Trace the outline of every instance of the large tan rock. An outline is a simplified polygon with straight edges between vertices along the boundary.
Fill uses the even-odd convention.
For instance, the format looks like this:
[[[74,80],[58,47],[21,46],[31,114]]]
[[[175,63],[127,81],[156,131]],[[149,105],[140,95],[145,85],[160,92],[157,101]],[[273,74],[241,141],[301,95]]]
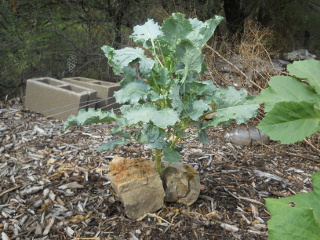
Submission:
[[[191,166],[187,164],[180,163],[172,163],[161,173],[161,177],[163,182],[163,184],[165,191],[165,202],[175,202],[182,203],[187,205],[191,205],[193,203],[197,200],[200,193],[200,180],[199,173]]]
[[[165,195],[161,179],[154,166],[154,162],[144,159],[136,158],[134,159],[115,157],[110,164],[110,169],[109,178],[113,187],[121,201],[124,205],[126,214],[130,219],[136,219],[142,216],[146,213],[153,212],[163,207],[164,201],[164,195]]]

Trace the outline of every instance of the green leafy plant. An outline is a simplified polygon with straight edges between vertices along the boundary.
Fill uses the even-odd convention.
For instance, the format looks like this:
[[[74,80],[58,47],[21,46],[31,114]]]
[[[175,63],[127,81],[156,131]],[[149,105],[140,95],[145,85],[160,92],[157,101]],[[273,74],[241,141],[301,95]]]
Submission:
[[[273,198],[266,199],[266,205],[272,217],[268,222],[268,226],[269,240],[276,240],[280,239],[287,240],[297,239],[302,240],[319,240],[320,238],[320,171],[312,175],[314,191],[309,193],[300,193],[294,196],[278,199],[271,199]]]
[[[163,22],[162,26],[150,19],[143,25],[135,26],[131,38],[143,47],[132,48],[128,47],[117,50],[109,46],[103,46],[102,48],[115,74],[123,74],[125,78],[120,82],[122,89],[115,93],[116,102],[122,104],[120,114],[91,109],[87,111],[81,110],[77,116],[70,116],[65,123],[65,129],[75,125],[113,121],[117,122],[117,127],[112,128],[110,133],[119,137],[101,146],[98,150],[112,150],[117,146],[136,141],[147,144],[155,161],[156,167],[160,173],[162,169],[161,163],[162,159],[169,162],[176,162],[180,160],[179,152],[183,147],[182,141],[194,134],[198,134],[199,141],[207,145],[209,141],[206,128],[228,123],[234,120],[239,124],[244,123],[254,116],[259,105],[252,103],[252,97],[247,97],[247,93],[243,88],[239,91],[231,87],[224,89],[217,88],[211,81],[201,81],[200,75],[206,70],[204,62],[204,57],[201,52],[203,47],[213,34],[222,17],[218,16],[204,22],[194,19],[186,19],[184,15],[179,13],[175,13]],[[210,113],[215,113],[210,121],[203,121],[203,116]],[[194,125],[195,132],[186,133],[186,127]]]
[[[256,97],[254,101],[258,103],[264,103],[266,115],[265,116],[258,126],[261,131],[270,136],[271,140],[279,140],[284,144],[288,144],[303,140],[306,137],[320,131],[320,61],[309,59],[311,60],[297,61],[287,66],[287,70],[291,76],[275,76],[270,79],[268,88],[262,91],[259,96]]]

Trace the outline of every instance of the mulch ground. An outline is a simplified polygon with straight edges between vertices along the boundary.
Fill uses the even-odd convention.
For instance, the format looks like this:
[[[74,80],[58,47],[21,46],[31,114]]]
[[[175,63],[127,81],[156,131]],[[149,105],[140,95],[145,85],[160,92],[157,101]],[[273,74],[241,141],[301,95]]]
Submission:
[[[191,240],[220,239],[267,239],[267,222],[270,216],[265,206],[264,198],[279,198],[293,195],[300,192],[312,192],[311,174],[320,170],[319,152],[304,142],[291,145],[282,145],[277,142],[264,145],[239,146],[225,141],[224,134],[236,126],[222,127],[209,129],[210,145],[201,145],[194,136],[185,143],[185,148],[181,154],[183,161],[190,164],[201,174],[201,191],[198,200],[190,206],[174,203],[166,203],[162,209],[154,213],[147,214],[138,221],[129,219],[125,215],[124,208],[110,185],[107,175],[109,164],[113,156],[150,158],[149,153],[143,145],[136,144],[120,147],[113,151],[98,153],[95,149],[112,137],[108,133],[109,126],[105,124],[93,125],[73,128],[67,131],[63,131],[63,122],[52,118],[46,118],[23,108],[21,101],[17,99],[0,104],[0,229],[3,239],[103,239],[116,240],[131,239],[135,240],[160,239],[166,240],[173,239]],[[319,149],[319,134],[309,139],[314,146]]]

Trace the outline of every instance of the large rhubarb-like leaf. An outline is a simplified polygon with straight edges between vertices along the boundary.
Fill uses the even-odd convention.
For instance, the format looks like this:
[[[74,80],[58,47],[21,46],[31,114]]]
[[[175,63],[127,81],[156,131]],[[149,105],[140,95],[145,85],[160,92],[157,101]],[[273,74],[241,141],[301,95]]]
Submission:
[[[297,61],[287,66],[287,70],[288,70],[290,74],[294,75],[299,78],[307,80],[310,85],[315,88],[316,92],[320,95],[320,61],[319,61],[312,59],[308,59],[310,60],[301,61]]]
[[[320,95],[315,92],[314,88],[311,87],[303,83],[299,80],[295,78],[287,76],[275,76],[270,79],[268,88],[264,90],[255,98],[254,102],[259,103],[265,103],[265,111],[268,112],[273,108],[275,104],[280,102],[287,101],[296,101],[294,102],[305,101],[313,102],[316,100],[320,103]]]
[[[320,171],[312,175],[314,191],[309,193],[300,193],[294,196],[280,199],[272,199],[270,198],[266,199],[266,206],[271,215],[271,219],[267,222],[268,226],[268,233],[269,235],[268,240],[291,240],[295,239],[304,240],[319,240],[320,238]]]
[[[294,102],[281,102],[276,104],[265,116],[258,126],[261,131],[267,134],[273,140],[280,140],[284,144],[288,144],[303,140],[305,137],[309,136],[315,132],[320,131],[320,110],[315,108],[314,107],[315,103],[303,101],[301,102]]]

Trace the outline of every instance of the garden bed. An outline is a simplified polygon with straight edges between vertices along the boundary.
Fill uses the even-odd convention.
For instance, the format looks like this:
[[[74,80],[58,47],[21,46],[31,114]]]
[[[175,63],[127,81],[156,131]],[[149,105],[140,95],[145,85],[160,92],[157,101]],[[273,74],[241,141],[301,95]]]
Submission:
[[[168,203],[159,212],[147,214],[137,221],[130,220],[125,215],[123,207],[113,190],[107,177],[109,163],[113,156],[150,158],[148,150],[143,145],[133,144],[117,148],[113,151],[98,153],[96,148],[112,137],[108,134],[109,124],[99,124],[73,128],[67,131],[63,131],[63,121],[47,118],[24,109],[18,98],[0,106],[0,211],[1,215],[0,228],[3,239],[19,238],[24,239],[142,239],[184,239],[267,239],[267,227],[266,222],[270,217],[265,207],[264,198],[276,198],[290,196],[300,192],[311,192],[311,174],[320,170],[319,153],[304,142],[291,145],[281,145],[277,142],[272,142],[268,145],[240,146],[225,142],[224,134],[235,126],[208,129],[210,144],[205,146],[198,142],[196,137],[188,139],[181,155],[183,161],[190,164],[200,173],[201,183],[201,190],[199,199],[189,207],[175,203]],[[312,136],[311,142],[319,149],[318,136]]]

